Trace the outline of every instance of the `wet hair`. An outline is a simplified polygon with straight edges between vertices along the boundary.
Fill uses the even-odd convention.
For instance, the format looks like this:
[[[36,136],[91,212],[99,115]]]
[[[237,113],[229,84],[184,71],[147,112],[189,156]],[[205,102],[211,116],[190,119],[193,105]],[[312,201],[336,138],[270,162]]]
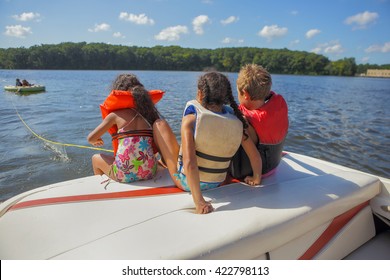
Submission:
[[[264,99],[269,95],[271,88],[272,84],[272,80],[271,76],[267,70],[260,65],[252,64],[247,64],[241,68],[240,72],[239,72],[236,84],[240,95],[244,90],[247,91],[252,100],[260,100]]]
[[[152,125],[156,120],[161,118],[161,115],[157,109],[152,101],[148,92],[143,85],[134,74],[120,74],[113,83],[112,88],[114,90],[122,90],[131,92],[135,102],[135,109]]]
[[[131,90],[136,106],[136,110],[152,125],[156,120],[161,118],[161,116],[159,112],[152,101],[148,92],[143,86],[139,85],[140,86],[133,87]]]
[[[120,74],[114,81],[112,85],[112,90],[117,90],[130,91],[131,89],[132,88],[136,86],[143,86],[142,84],[135,75],[131,74]]]
[[[218,72],[210,72],[201,76],[198,81],[198,90],[202,91],[203,97],[202,102],[202,106],[207,107],[207,105],[221,105],[228,104],[234,111],[234,113],[237,117],[243,124],[244,131],[244,135],[247,137],[245,130],[248,128],[248,124],[238,106],[233,96],[232,91],[231,84],[228,78],[224,75]]]

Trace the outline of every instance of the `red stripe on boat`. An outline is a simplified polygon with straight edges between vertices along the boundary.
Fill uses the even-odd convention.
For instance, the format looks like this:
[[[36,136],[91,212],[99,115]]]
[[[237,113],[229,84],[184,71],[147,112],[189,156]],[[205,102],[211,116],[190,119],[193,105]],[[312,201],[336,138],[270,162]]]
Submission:
[[[309,260],[313,258],[342,228],[357,214],[364,208],[369,205],[368,201],[361,204],[342,214],[333,219],[332,223],[328,227],[321,235],[311,246],[299,259],[302,260]]]
[[[112,199],[127,198],[149,196],[168,194],[182,193],[184,191],[174,186],[167,186],[165,187],[161,187],[153,188],[138,190],[132,190],[128,191],[107,193],[93,194],[80,195],[59,197],[47,198],[21,202],[14,205],[10,207],[9,211],[19,209],[31,207],[48,205],[55,204],[68,203],[75,202],[90,201]]]

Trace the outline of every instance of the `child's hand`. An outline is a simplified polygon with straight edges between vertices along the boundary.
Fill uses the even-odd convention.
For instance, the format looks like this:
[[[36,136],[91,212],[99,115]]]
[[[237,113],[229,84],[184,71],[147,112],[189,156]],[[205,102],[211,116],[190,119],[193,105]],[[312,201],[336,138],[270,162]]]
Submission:
[[[256,175],[252,176],[248,176],[244,179],[245,183],[246,183],[251,186],[260,185],[261,181],[261,176],[259,175]]]
[[[211,204],[212,203],[208,202],[204,201],[196,204],[196,214],[206,214],[212,212],[214,209]]]
[[[92,145],[96,147],[100,147],[104,145],[104,141],[100,138],[98,139],[93,143],[91,143]]]

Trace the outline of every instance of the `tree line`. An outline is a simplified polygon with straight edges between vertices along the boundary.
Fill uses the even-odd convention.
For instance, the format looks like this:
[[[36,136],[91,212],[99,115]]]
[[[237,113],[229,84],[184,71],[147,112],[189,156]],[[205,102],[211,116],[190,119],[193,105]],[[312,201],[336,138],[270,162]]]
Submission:
[[[365,73],[367,69],[390,69],[390,65],[357,65],[354,58],[346,58],[331,62],[326,56],[303,51],[294,51],[286,49],[275,49],[248,47],[205,49],[184,48],[177,46],[166,46],[144,47],[116,45],[101,43],[90,43],[82,42],[78,43],[66,42],[58,44],[45,44],[28,47],[0,49],[0,69],[54,69],[77,70],[164,70],[187,71],[202,71],[211,69],[226,72],[238,72],[241,66],[250,63],[255,63],[266,67],[269,72],[277,74],[326,75],[349,76]]]

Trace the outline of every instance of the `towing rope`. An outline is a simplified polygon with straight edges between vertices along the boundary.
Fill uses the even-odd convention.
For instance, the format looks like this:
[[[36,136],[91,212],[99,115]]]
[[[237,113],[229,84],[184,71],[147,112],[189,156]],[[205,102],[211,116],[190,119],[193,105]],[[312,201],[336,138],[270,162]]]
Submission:
[[[19,113],[16,107],[12,101],[12,103],[14,108],[17,115],[21,121],[25,126],[34,136],[43,141],[51,144],[64,146],[71,147],[86,149],[109,152],[113,153],[113,150],[106,149],[97,147],[94,147],[81,145],[66,143],[58,142],[50,140],[45,138],[33,131],[23,119]]]

